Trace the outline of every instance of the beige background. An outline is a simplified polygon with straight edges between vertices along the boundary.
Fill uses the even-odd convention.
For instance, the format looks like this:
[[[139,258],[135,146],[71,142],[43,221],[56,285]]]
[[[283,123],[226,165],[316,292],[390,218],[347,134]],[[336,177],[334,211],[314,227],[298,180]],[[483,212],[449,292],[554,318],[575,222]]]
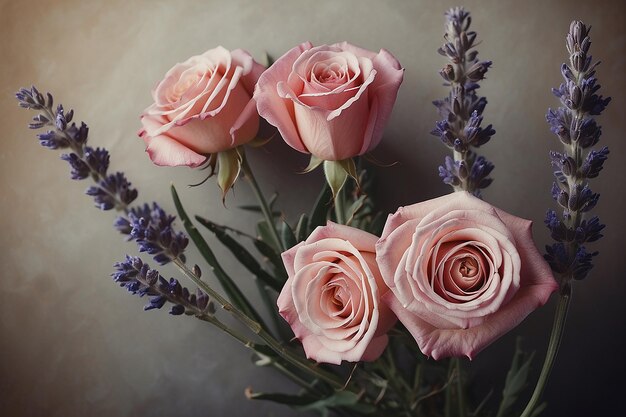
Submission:
[[[295,415],[290,410],[244,400],[243,388],[272,391],[286,386],[282,379],[249,363],[248,353],[226,337],[194,319],[168,316],[164,311],[142,313],[142,301],[118,288],[109,277],[113,263],[136,250],[110,228],[115,215],[94,210],[88,197],[80,195],[88,184],[69,181],[67,165],[58,160],[58,152],[43,150],[25,126],[32,115],[19,109],[12,95],[18,88],[33,83],[76,111],[77,118],[89,123],[91,144],[110,149],[113,169],[124,170],[140,191],[140,201],[157,200],[173,212],[167,188],[171,180],[177,185],[190,211],[250,230],[256,217],[236,208],[253,200],[243,183],[227,200],[228,210],[222,208],[214,181],[190,191],[185,186],[203,179],[204,172],[152,167],[136,134],[139,114],[150,102],[150,89],[173,64],[220,44],[230,49],[242,47],[260,59],[265,51],[276,57],[305,39],[317,44],[346,40],[372,50],[389,48],[406,68],[405,79],[383,143],[376,153],[379,159],[401,163],[380,171],[377,198],[387,210],[449,192],[438,180],[437,168],[447,150],[429,133],[437,116],[431,101],[446,94],[437,72],[445,60],[435,52],[442,39],[443,13],[453,2],[401,1],[193,1],[5,1],[0,1],[0,125],[3,133],[0,154],[0,416],[280,416]],[[593,56],[604,61],[598,72],[604,93],[615,98],[600,120],[604,133],[601,141],[611,147],[611,159],[594,188],[603,194],[597,211],[608,226],[604,240],[593,248],[602,251],[592,277],[577,285],[563,348],[547,391],[551,416],[615,415],[623,396],[625,363],[624,208],[624,131],[626,19],[622,1],[571,1],[466,1],[481,41],[479,57],[495,61],[481,91],[489,100],[484,122],[493,124],[498,133],[483,151],[496,164],[495,181],[484,196],[495,205],[536,222],[535,233],[540,247],[549,240],[542,221],[545,209],[553,205],[550,196],[551,173],[546,152],[559,147],[543,118],[548,106],[558,106],[549,89],[560,82],[559,66],[566,57],[563,39],[571,19],[580,18],[592,26]],[[264,189],[280,192],[280,203],[290,219],[310,205],[321,181],[319,174],[304,176],[293,174],[307,164],[304,158],[276,140],[266,149],[249,153]],[[526,346],[543,356],[555,300],[485,352],[469,367],[479,394],[495,384],[497,395],[517,335],[525,335]]]

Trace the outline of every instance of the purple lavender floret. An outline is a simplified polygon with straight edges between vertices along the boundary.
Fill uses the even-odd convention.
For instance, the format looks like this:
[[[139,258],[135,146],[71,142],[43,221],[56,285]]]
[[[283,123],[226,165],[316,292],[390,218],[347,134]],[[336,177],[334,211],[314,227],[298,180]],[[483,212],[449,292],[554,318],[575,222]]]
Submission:
[[[569,64],[565,63],[560,67],[564,82],[552,92],[560,100],[562,107],[547,110],[546,119],[552,132],[557,136],[564,146],[564,152],[550,152],[550,157],[554,172],[555,181],[552,187],[552,196],[562,209],[560,216],[555,210],[548,210],[545,223],[551,232],[551,236],[557,243],[547,246],[545,256],[554,271],[561,275],[562,285],[566,285],[569,279],[583,279],[593,267],[593,258],[598,252],[588,252],[583,243],[598,241],[602,236],[601,232],[605,227],[596,215],[586,220],[584,216],[598,204],[599,194],[592,191],[587,180],[599,176],[610,151],[606,146],[598,150],[590,149],[599,142],[602,131],[593,116],[600,115],[612,98],[597,94],[600,88],[596,76],[596,69],[599,63],[592,63],[592,56],[588,54],[591,44],[588,27],[580,21],[572,21],[566,40],[567,49],[570,55]]]
[[[193,315],[201,317],[211,315],[213,310],[207,294],[198,289],[195,294],[190,293],[188,289],[183,287],[176,279],[172,278],[168,281],[161,276],[156,270],[152,269],[138,257],[126,256],[125,260],[114,265],[116,270],[112,275],[113,279],[130,292],[141,297],[148,296],[150,301],[144,306],[144,310],[160,309],[168,302],[172,304],[169,314],[174,315]]]
[[[30,89],[22,88],[16,94],[20,107],[39,111],[28,127],[34,129],[49,128],[46,132],[37,135],[41,145],[49,149],[68,149],[72,152],[63,154],[60,158],[69,163],[71,170],[70,174],[72,179],[79,180],[91,177],[96,184],[87,189],[86,193],[94,198],[96,206],[103,210],[113,209],[126,211],[128,207],[137,197],[137,190],[133,188],[123,173],[107,174],[109,166],[109,154],[105,149],[99,148],[93,149],[87,145],[89,128],[82,121],[79,126],[72,122],[74,115],[73,109],[66,113],[62,105],[53,108],[53,96],[48,92],[45,98],[34,86]]]
[[[451,156],[445,156],[444,165],[439,167],[439,175],[444,183],[457,188],[463,182],[473,189],[476,196],[480,196],[480,190],[486,188],[492,182],[492,178],[487,178],[495,166],[482,156],[477,156],[476,154],[469,152],[465,160],[461,161],[455,161]]]
[[[147,205],[130,211],[127,219],[122,217],[117,219],[115,227],[123,233],[128,232],[129,239],[137,242],[140,252],[146,252],[151,255],[156,262],[163,265],[177,258],[184,260],[184,256],[183,252],[188,243],[188,239],[185,234],[175,231],[172,225],[176,217],[167,214],[157,203],[153,203],[152,207]]]
[[[488,101],[477,94],[480,81],[484,79],[487,72],[492,65],[492,61],[478,61],[478,52],[474,49],[477,33],[469,30],[471,19],[469,12],[458,7],[446,11],[446,24],[445,43],[437,51],[451,61],[440,71],[445,86],[451,87],[449,95],[443,99],[434,101],[441,119],[430,133],[440,138],[443,143],[454,152],[454,159],[447,157],[443,165],[439,167],[439,173],[444,183],[450,185],[456,190],[466,190],[478,196],[493,180],[487,177],[493,169],[493,165],[483,157],[479,157],[471,150],[487,143],[496,132],[491,125],[482,126],[483,118],[482,114]]]
[[[126,207],[136,199],[138,195],[137,190],[131,187],[131,183],[126,178],[124,174],[120,172],[116,172],[105,177],[97,182],[97,185],[89,187],[85,193],[93,197],[96,206],[102,210],[108,210],[114,208],[121,203]]]

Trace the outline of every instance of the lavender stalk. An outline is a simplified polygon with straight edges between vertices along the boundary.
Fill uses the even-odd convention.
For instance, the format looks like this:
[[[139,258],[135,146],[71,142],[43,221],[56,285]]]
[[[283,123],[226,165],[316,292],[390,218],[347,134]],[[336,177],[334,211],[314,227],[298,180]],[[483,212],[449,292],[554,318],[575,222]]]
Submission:
[[[595,76],[598,62],[592,64],[592,56],[588,54],[591,44],[588,27],[580,21],[575,21],[571,23],[566,44],[570,56],[569,65],[564,63],[560,69],[565,81],[557,89],[553,89],[554,95],[559,98],[563,106],[556,109],[549,109],[546,118],[551,127],[551,131],[557,135],[564,148],[563,152],[550,152],[554,173],[555,181],[552,188],[552,196],[560,207],[560,215],[554,210],[548,210],[545,222],[556,242],[546,248],[546,258],[555,272],[559,275],[562,289],[572,279],[579,280],[585,278],[593,266],[592,258],[599,253],[586,251],[585,243],[595,242],[602,237],[601,231],[605,228],[597,216],[585,218],[597,203],[600,196],[589,188],[589,180],[598,176],[610,152],[606,146],[597,151],[590,148],[598,143],[602,132],[594,117],[601,114],[610,101],[610,97],[605,98],[597,94],[600,87]]]
[[[492,180],[489,176],[494,167],[488,160],[472,151],[472,147],[477,148],[488,142],[495,133],[491,125],[481,127],[483,118],[482,114],[487,103],[486,98],[478,96],[479,81],[483,80],[492,63],[492,61],[478,61],[478,52],[474,49],[477,33],[469,30],[471,19],[470,14],[461,7],[449,9],[445,14],[446,22],[445,44],[437,51],[442,55],[447,57],[450,61],[439,73],[445,81],[444,85],[451,88],[448,97],[433,102],[442,118],[431,133],[439,137],[445,145],[453,151],[453,157],[446,156],[444,163],[438,170],[443,182],[453,187],[455,191],[464,190],[480,196],[481,190],[490,185]]]
[[[582,21],[572,21],[565,42],[569,53],[569,65],[564,63],[560,69],[565,81],[558,89],[553,89],[554,95],[559,98],[563,106],[555,110],[549,109],[546,118],[552,129],[564,146],[564,152],[550,152],[555,180],[552,189],[552,195],[562,209],[561,216],[553,209],[548,210],[545,222],[556,242],[546,247],[546,259],[559,278],[560,296],[545,360],[535,389],[521,417],[531,417],[538,406],[560,347],[572,291],[571,281],[585,278],[593,266],[592,259],[599,252],[588,252],[583,244],[596,241],[602,237],[601,232],[605,227],[596,216],[586,220],[587,213],[593,209],[598,202],[599,194],[593,193],[589,187],[588,180],[598,176],[610,152],[606,146],[597,151],[591,149],[599,140],[601,129],[593,117],[601,114],[611,100],[595,93],[601,88],[595,77],[597,62],[592,64],[592,56],[588,54],[591,44],[588,27]]]

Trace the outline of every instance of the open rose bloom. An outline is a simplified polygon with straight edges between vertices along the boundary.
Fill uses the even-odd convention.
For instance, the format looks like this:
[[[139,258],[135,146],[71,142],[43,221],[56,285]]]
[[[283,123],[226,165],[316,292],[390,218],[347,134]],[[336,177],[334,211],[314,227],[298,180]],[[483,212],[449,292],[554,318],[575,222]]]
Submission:
[[[545,303],[557,286],[549,267],[534,245],[531,233],[531,222],[508,214],[465,192],[456,192],[449,195],[401,208],[388,219],[382,236],[377,245],[377,260],[386,285],[391,289],[383,297],[400,320],[414,337],[423,353],[435,359],[452,356],[466,356],[471,359],[482,349],[518,324],[531,312]]]
[[[283,260],[289,277],[279,296],[277,304],[281,315],[288,321],[297,338],[301,340],[307,357],[320,362],[340,364],[342,360],[353,362],[375,360],[381,355],[387,345],[388,339],[386,333],[396,321],[391,310],[379,300],[381,291],[386,289],[375,259],[375,244],[378,238],[364,231],[347,226],[330,223],[326,226],[319,227],[304,241],[283,253]]]
[[[300,152],[309,153],[322,160],[331,161],[344,160],[367,152],[375,147],[381,140],[384,127],[390,115],[398,90],[403,78],[403,71],[397,61],[386,49],[376,53],[359,48],[346,42],[315,47],[307,42],[292,49],[282,56],[260,77],[254,96],[257,101],[259,114],[278,129],[285,142]]]
[[[252,96],[255,84],[264,68],[259,64],[246,52],[239,49],[231,52],[220,46],[176,65],[168,71],[164,78],[152,92],[154,103],[145,110],[141,117],[143,127],[139,133],[146,145],[146,149],[152,161],[158,165],[175,166],[182,165],[195,167],[206,161],[207,155],[228,150],[254,139],[259,127],[259,118]]]

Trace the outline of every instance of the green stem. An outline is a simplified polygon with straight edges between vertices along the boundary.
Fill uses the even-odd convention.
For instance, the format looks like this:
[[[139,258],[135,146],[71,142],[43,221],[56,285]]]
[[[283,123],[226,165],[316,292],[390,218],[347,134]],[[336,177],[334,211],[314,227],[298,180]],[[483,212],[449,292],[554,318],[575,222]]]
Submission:
[[[225,298],[197,276],[188,268],[184,262],[177,258],[173,262],[183,273],[222,307],[251,331],[258,336],[274,351],[285,360],[294,366],[328,383],[334,388],[339,390],[344,389],[344,383],[335,375],[318,367],[314,364],[292,352],[286,348],[277,340],[273,337],[257,322],[253,320],[234,306]]]
[[[205,321],[213,325],[221,330],[238,341],[246,347],[254,351],[257,345],[252,341],[230,327],[226,325],[215,317],[206,315],[201,316],[196,316],[201,320]]]
[[[336,217],[337,223],[342,224],[346,224],[345,211],[345,194],[344,196],[345,183],[344,186],[336,195],[334,199],[334,206]]]
[[[467,153],[465,152],[459,152],[455,150],[453,152],[453,157],[456,162],[463,162],[468,169],[469,169],[467,162]],[[455,191],[464,191],[473,192],[469,188],[468,184],[467,179],[463,179],[465,180],[462,180],[460,185],[456,186],[453,187]]]
[[[462,383],[461,360],[458,358],[454,358],[456,373],[457,373],[456,378],[456,390],[457,398],[458,412],[457,417],[465,417],[466,413],[465,397],[464,395],[465,393],[463,389]]]
[[[275,225],[274,218],[267,202],[260,188],[248,163],[247,158],[242,148],[242,169],[246,178],[249,182],[256,196],[269,228],[276,249],[282,252],[285,250]]]
[[[463,388],[462,383],[461,364],[459,358],[455,357],[450,359],[449,367],[448,371],[449,385],[446,390],[445,397],[445,407],[444,411],[446,417],[466,417],[466,408]]]
[[[526,407],[520,417],[530,417],[535,409],[538,405],[546,385],[556,358],[559,349],[563,334],[568,310],[571,297],[571,286],[566,284],[560,295],[559,302],[556,311],[551,334],[544,363],[538,380],[533,393]]]
[[[219,320],[216,317],[208,315],[198,315],[197,317],[201,320],[205,321],[215,326],[238,341],[247,348],[255,352],[257,351],[257,344],[240,333],[236,331]],[[270,365],[307,390],[314,391],[315,389],[310,382],[305,380],[277,361],[272,360]]]

